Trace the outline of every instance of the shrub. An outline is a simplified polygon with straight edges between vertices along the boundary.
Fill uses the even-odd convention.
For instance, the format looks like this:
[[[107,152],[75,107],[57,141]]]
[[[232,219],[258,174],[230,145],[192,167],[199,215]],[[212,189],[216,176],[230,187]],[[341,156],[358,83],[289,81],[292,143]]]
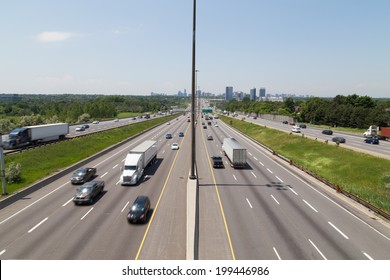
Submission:
[[[7,183],[17,183],[21,182],[22,178],[21,177],[21,166],[19,163],[11,162],[7,168],[5,170],[5,176]]]

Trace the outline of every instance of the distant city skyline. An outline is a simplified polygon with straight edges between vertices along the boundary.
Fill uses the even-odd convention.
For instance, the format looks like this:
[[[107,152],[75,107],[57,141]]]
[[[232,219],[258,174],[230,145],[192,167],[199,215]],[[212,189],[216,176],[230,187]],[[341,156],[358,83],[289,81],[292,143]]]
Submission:
[[[336,0],[321,1],[303,0],[244,0],[240,1],[218,0],[209,1],[197,0],[196,52],[197,90],[220,95],[230,84],[237,91],[249,93],[252,88],[256,88],[258,97],[260,88],[266,88],[268,93],[281,93],[327,97],[355,94],[377,98],[390,96],[390,38],[387,33],[390,28],[390,1]],[[192,0],[152,0],[148,1],[124,0],[102,1],[82,0],[33,1],[21,0],[17,1],[3,1],[0,13],[1,50],[0,55],[0,93],[39,94],[65,94],[149,95],[153,92],[174,95],[185,90],[191,93]]]

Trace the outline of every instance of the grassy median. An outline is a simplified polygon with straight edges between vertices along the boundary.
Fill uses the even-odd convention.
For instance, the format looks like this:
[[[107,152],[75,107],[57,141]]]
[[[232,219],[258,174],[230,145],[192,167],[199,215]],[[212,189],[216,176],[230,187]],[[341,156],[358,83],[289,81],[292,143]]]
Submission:
[[[303,137],[300,135],[288,133],[224,116],[219,116],[223,121],[263,144],[277,153],[286,157],[301,166],[345,190],[365,200],[390,214],[390,161],[385,159],[354,151],[343,147],[330,144]]]
[[[17,183],[7,184],[7,193],[11,194],[20,189],[32,184],[38,180],[65,168],[86,158],[112,145],[122,141],[143,131],[151,127],[165,122],[177,116],[173,115],[140,122],[98,133],[83,137],[76,138],[69,140],[28,150],[21,153],[5,156],[5,164],[6,168],[12,162],[21,164],[21,181]]]

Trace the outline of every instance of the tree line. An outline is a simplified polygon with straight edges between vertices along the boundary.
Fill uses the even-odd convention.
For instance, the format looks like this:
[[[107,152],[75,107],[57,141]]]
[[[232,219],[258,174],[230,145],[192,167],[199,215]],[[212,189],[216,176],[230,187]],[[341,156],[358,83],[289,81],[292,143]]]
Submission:
[[[121,112],[131,112],[135,113],[154,112],[168,110],[173,106],[185,106],[188,102],[181,97],[173,96],[113,96],[91,95],[80,95],[65,94],[61,95],[18,95],[15,101],[0,101],[0,133],[5,134],[10,132],[13,128],[25,126],[59,122],[75,123],[93,120],[98,120],[114,118]]]
[[[333,98],[323,98],[315,97],[304,99],[299,99],[295,100],[290,97],[282,102],[262,101],[251,101],[246,96],[242,101],[232,100],[224,105],[224,109],[231,112],[237,111],[240,112],[260,114],[273,114],[290,116],[302,122],[331,126],[335,126],[357,128],[366,128],[371,125],[376,125],[384,127],[390,126],[390,99],[374,99],[370,97],[353,94],[348,96],[338,95]]]

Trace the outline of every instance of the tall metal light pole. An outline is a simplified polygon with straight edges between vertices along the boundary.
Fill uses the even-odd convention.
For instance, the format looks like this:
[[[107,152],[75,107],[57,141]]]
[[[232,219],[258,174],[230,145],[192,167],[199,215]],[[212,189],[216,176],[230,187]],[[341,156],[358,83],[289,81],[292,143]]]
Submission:
[[[196,179],[195,172],[195,97],[196,93],[195,78],[196,71],[195,66],[195,56],[196,26],[196,0],[193,0],[193,35],[192,56],[192,108],[191,113],[192,135],[192,149],[191,166],[190,179]]]
[[[197,78],[199,70],[195,70],[195,84],[197,96],[197,117],[201,116],[200,115],[200,92],[198,95],[198,87]]]
[[[4,158],[3,147],[2,138],[2,134],[0,134],[0,169],[1,175],[0,173],[2,184],[2,195],[6,195],[7,194],[6,189],[5,170]]]

